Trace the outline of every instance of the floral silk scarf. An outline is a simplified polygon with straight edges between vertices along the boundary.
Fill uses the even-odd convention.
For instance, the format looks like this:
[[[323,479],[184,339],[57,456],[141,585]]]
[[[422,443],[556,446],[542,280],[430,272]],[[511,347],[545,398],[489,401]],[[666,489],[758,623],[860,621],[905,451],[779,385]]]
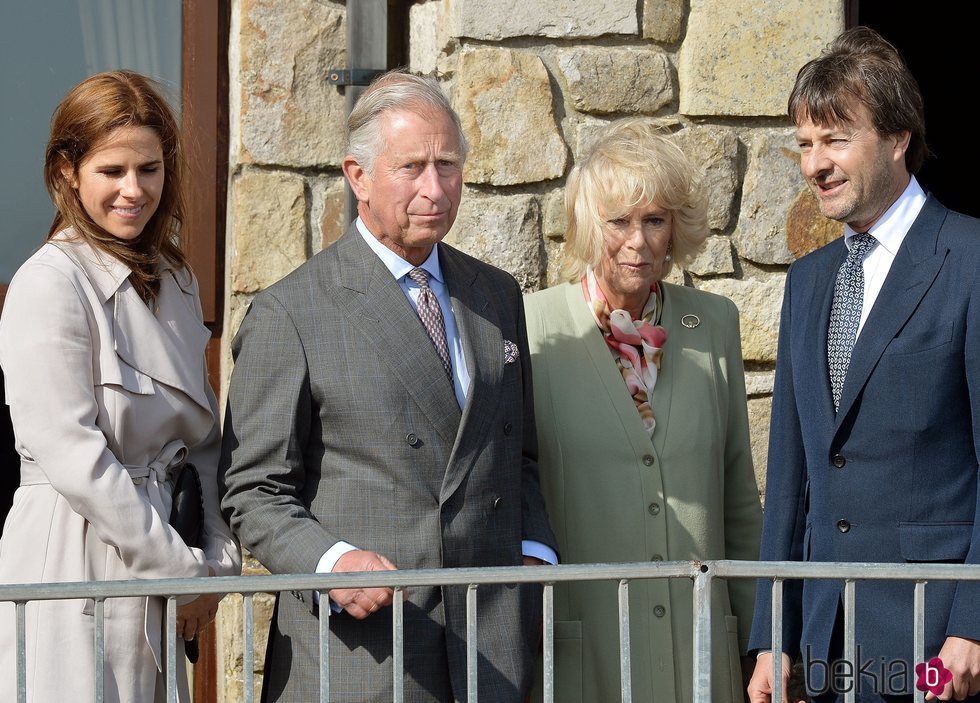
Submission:
[[[613,356],[636,406],[648,434],[652,437],[656,423],[650,402],[660,369],[666,337],[666,329],[658,324],[662,308],[662,293],[658,283],[654,284],[639,319],[633,319],[628,311],[621,309],[610,310],[609,305],[597,282],[594,272],[590,267],[582,279],[584,295],[594,318]]]

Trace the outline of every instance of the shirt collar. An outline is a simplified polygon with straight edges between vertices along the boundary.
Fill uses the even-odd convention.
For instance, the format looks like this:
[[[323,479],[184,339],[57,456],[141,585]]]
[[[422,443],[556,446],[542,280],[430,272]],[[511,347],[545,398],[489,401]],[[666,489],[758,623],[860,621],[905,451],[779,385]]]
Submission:
[[[925,203],[926,194],[913,175],[908,185],[901,195],[873,226],[868,231],[889,254],[896,255],[906,235]],[[845,242],[850,250],[851,239],[857,234],[850,226],[845,224]]]
[[[380,242],[367,228],[361,218],[357,216],[355,223],[357,230],[368,245],[381,260],[396,280],[400,280],[410,272],[415,266],[405,260]],[[420,267],[426,270],[431,277],[443,284],[444,282],[439,261],[438,242],[432,249],[430,254]]]

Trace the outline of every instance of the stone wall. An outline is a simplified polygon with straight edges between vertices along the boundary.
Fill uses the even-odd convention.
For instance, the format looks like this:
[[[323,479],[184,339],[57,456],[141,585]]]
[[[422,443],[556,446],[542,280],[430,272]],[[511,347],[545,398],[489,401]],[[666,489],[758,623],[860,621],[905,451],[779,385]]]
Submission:
[[[650,115],[672,132],[705,173],[710,193],[710,234],[703,252],[686,271],[674,271],[672,281],[728,296],[739,306],[754,459],[762,490],[779,313],[786,267],[792,260],[841,234],[840,226],[821,218],[799,175],[793,132],[785,115],[785,103],[797,70],[844,27],[844,4],[839,0],[639,0],[431,0],[410,6],[408,66],[443,79],[473,147],[464,172],[464,197],[450,242],[513,273],[528,292],[555,283],[565,230],[562,191],[566,174],[606,122],[627,115]],[[227,347],[252,296],[340,236],[344,228],[342,176],[344,97],[324,80],[329,69],[345,66],[345,3],[334,0],[234,0],[230,42],[231,120],[223,380],[232,370]],[[231,595],[223,605],[219,621],[219,657],[228,676],[219,678],[219,701],[242,700],[241,597]],[[261,669],[269,611],[269,600],[256,602],[256,668]]]

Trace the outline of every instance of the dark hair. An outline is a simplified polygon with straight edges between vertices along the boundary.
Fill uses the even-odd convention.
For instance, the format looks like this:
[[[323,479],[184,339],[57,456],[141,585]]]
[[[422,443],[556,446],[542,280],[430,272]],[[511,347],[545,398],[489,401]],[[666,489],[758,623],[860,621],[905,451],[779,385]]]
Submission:
[[[130,281],[144,300],[154,299],[159,287],[158,266],[163,256],[177,269],[186,268],[186,260],[179,246],[179,238],[185,210],[182,188],[183,172],[183,155],[177,122],[168,104],[152,80],[134,72],[121,70],[96,74],[82,81],[69,92],[53,113],[45,158],[44,175],[47,191],[58,209],[48,234],[48,239],[68,227],[89,245],[118,259],[131,268]],[[67,169],[77,176],[80,164],[91,151],[99,147],[114,130],[126,127],[146,127],[152,129],[160,139],[163,155],[165,179],[158,207],[140,235],[133,242],[124,242],[114,237],[95,223],[85,210],[77,192],[63,173]]]
[[[807,119],[823,125],[852,120],[851,110],[855,99],[867,107],[877,133],[889,135],[910,131],[910,142],[905,154],[906,169],[912,174],[918,173],[929,153],[925,138],[925,125],[923,101],[918,84],[897,49],[874,30],[864,26],[857,26],[842,33],[817,57],[800,68],[788,102],[788,114],[797,125]]]

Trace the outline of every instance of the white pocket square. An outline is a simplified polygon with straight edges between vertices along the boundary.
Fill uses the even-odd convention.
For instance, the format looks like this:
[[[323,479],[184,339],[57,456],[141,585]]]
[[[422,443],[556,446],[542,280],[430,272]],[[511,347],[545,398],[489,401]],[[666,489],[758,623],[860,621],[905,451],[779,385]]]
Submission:
[[[520,355],[519,349],[515,343],[509,340],[504,340],[504,364],[511,364],[516,362]]]

